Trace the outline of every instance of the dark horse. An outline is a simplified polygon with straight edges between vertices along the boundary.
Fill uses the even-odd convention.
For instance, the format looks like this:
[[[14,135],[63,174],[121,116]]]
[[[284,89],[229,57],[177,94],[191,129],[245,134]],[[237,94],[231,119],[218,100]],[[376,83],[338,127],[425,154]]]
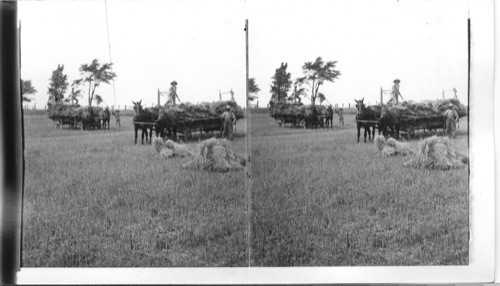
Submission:
[[[157,128],[156,129],[156,137],[161,136],[163,139],[165,135],[164,132],[166,128],[168,133],[168,138],[174,140],[174,142],[177,138],[177,125],[178,117],[176,112],[172,109],[162,109],[164,108],[160,109],[158,118],[156,121]],[[172,138],[172,134],[173,132],[173,136]]]
[[[387,135],[387,128],[388,126],[391,130],[391,135],[394,136],[395,134],[397,139],[399,137],[400,125],[400,119],[399,121],[400,115],[398,109],[391,107],[383,106],[380,118],[379,119],[379,135],[381,130],[382,131],[384,136]]]
[[[111,113],[108,106],[107,106],[103,112],[102,123],[102,128],[105,129],[106,129],[106,125],[108,130],[109,130],[110,126],[110,121]]]
[[[374,123],[360,122],[357,120],[370,121],[377,121],[381,114],[381,106],[370,106],[366,107],[364,104],[364,98],[360,100],[355,100],[356,104],[357,112],[356,116],[357,126],[357,141],[359,144],[360,134],[360,129],[364,127],[364,141],[366,144],[367,133],[368,135],[369,141],[373,141],[375,134],[375,129],[376,127]],[[373,130],[370,132],[370,128]]]
[[[143,109],[141,104],[142,100],[138,102],[131,101],[134,105],[135,116],[133,117],[135,136],[135,144],[137,144],[138,130],[141,129],[142,131],[142,144],[144,144],[144,137],[146,137],[146,142],[148,142],[148,128],[149,130],[149,142],[153,141],[152,140],[152,132],[154,124],[159,113],[158,108],[149,108]]]

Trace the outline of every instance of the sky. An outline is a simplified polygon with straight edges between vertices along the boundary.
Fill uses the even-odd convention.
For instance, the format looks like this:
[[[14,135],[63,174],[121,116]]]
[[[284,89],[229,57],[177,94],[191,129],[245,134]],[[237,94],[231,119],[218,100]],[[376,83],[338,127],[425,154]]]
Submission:
[[[120,1],[116,0],[100,1],[42,1],[20,0],[18,17],[21,22],[21,53],[22,62],[21,75],[24,80],[31,80],[37,92],[33,97],[37,100],[28,105],[43,109],[48,99],[47,89],[52,72],[62,63],[69,82],[79,78],[79,67],[96,59],[101,63],[112,62],[117,76],[114,83],[116,96],[112,85],[102,85],[95,91],[103,97],[105,105],[115,106],[132,105],[132,101],[141,101],[148,106],[157,103],[157,89],[167,92],[173,79],[178,82],[177,92],[182,102],[210,102],[219,100],[219,90],[226,93],[233,89],[235,99],[239,105],[245,105],[245,40],[243,6],[239,0],[189,1]],[[109,46],[106,23],[106,8],[109,24]],[[230,94],[222,94],[222,100],[230,100]],[[167,97],[162,97],[160,103],[165,104]],[[87,105],[85,99],[81,103]]]
[[[258,95],[259,106],[265,106],[270,98],[271,78],[281,62],[286,62],[293,79],[302,76],[302,65],[320,56],[326,61],[336,61],[341,75],[334,83],[328,82],[319,88],[331,104],[353,104],[355,99],[364,98],[366,102],[373,104],[380,100],[380,88],[391,89],[394,78],[401,79],[400,90],[404,99],[417,101],[441,98],[443,89],[446,97],[452,97],[454,86],[458,91],[458,98],[465,102],[467,97],[467,30],[468,0],[337,0],[209,0],[157,0],[57,1],[53,0],[43,1],[21,0],[19,4],[19,18],[21,22],[22,78],[31,81],[38,92],[34,96],[37,108],[42,108],[48,100],[47,89],[52,72],[61,63],[70,82],[79,77],[79,67],[95,58],[102,62],[113,62],[117,77],[113,85],[101,85],[96,92],[104,98],[104,105],[131,105],[133,101],[141,100],[148,106],[157,103],[157,90],[168,91],[172,79],[179,83],[177,89],[181,102],[210,102],[219,100],[219,91],[226,92],[233,88],[238,105],[245,105],[245,19],[249,19],[249,65],[250,77],[254,77],[261,90]],[[106,7],[109,27],[110,58],[106,25]],[[230,99],[230,94],[223,94],[223,100]]]
[[[363,99],[373,105],[380,100],[380,89],[391,89],[395,78],[401,79],[400,92],[405,100],[421,101],[442,98],[445,89],[445,97],[454,97],[452,89],[456,87],[459,100],[467,102],[467,31],[468,1],[432,0],[390,1],[386,0],[368,1],[353,0],[349,1],[299,1],[295,0],[277,1],[251,0],[249,9],[250,75],[255,78],[262,90],[259,95],[259,101],[266,104],[271,96],[270,92],[271,78],[282,62],[288,63],[288,68],[293,80],[303,75],[302,67],[305,62],[313,62],[319,55],[326,61],[337,61],[336,69],[342,74],[333,83],[327,82],[319,88],[331,104],[354,104],[354,99]],[[387,95],[383,101],[389,100]],[[302,102],[311,102],[306,99]]]

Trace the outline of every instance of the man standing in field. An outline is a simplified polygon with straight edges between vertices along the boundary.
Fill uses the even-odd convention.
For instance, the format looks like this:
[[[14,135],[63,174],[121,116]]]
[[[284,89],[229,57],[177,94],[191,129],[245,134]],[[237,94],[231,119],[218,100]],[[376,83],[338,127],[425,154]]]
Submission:
[[[344,125],[343,109],[344,108],[340,108],[338,109],[339,121],[339,125],[345,126]]]
[[[454,105],[450,103],[444,115],[446,119],[446,132],[447,136],[451,138],[455,138],[456,122],[457,122],[459,118],[458,114],[455,109]]]
[[[223,121],[223,130],[222,137],[227,139],[230,140],[232,139],[233,125],[236,121],[236,118],[229,105],[227,105],[226,109],[222,115],[221,116],[221,117]]]
[[[119,110],[115,110],[114,112],[113,110],[113,115],[115,116],[116,124],[115,122],[116,127],[120,128],[121,127],[120,120],[120,112]]]

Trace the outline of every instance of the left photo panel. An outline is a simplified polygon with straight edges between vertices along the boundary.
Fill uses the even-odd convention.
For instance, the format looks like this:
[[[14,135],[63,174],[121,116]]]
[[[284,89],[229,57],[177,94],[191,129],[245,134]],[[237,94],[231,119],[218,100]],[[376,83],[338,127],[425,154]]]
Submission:
[[[22,267],[242,267],[247,265],[247,150],[245,36],[241,1],[105,1],[18,1],[18,14],[20,39],[25,170],[22,215]]]

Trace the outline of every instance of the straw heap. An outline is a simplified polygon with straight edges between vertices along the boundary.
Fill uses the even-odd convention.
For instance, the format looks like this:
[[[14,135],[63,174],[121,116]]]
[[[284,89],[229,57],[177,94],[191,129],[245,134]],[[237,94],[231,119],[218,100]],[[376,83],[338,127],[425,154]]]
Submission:
[[[235,153],[232,149],[231,145],[227,140],[211,138],[200,143],[197,147],[192,159],[182,166],[185,168],[222,172],[227,172],[233,170],[239,170],[244,168],[246,162],[243,156]]]
[[[452,148],[450,138],[434,136],[421,141],[420,140],[419,152],[409,161],[405,163],[405,166],[419,168],[423,168],[437,170],[446,170],[464,167],[468,162],[467,156],[463,155]]]
[[[228,105],[230,106],[237,119],[240,119],[244,117],[244,113],[241,107],[237,105],[236,101],[218,101],[220,102],[208,103],[203,103],[196,105],[189,103],[182,103],[173,107],[167,107],[175,111],[179,119],[204,119],[209,118],[220,117],[226,109]]]
[[[276,118],[283,116],[287,116],[308,117],[312,115],[312,105],[304,105],[300,103],[296,103],[276,102],[278,103],[273,103],[269,105],[269,110],[271,117]],[[315,107],[317,114],[321,114],[326,112],[327,107],[320,105],[315,105]]]
[[[375,143],[380,153],[386,156],[393,156],[400,155],[404,156],[415,153],[406,144],[398,141],[393,138],[388,138],[390,139],[386,140],[385,137],[377,135],[375,138]]]
[[[395,106],[396,109],[398,109],[402,117],[417,117],[434,116],[441,115],[448,109],[449,103],[455,106],[458,113],[459,117],[467,116],[467,107],[460,103],[459,99],[440,99],[442,100],[431,101],[429,100],[418,103],[411,101],[405,101]]]

